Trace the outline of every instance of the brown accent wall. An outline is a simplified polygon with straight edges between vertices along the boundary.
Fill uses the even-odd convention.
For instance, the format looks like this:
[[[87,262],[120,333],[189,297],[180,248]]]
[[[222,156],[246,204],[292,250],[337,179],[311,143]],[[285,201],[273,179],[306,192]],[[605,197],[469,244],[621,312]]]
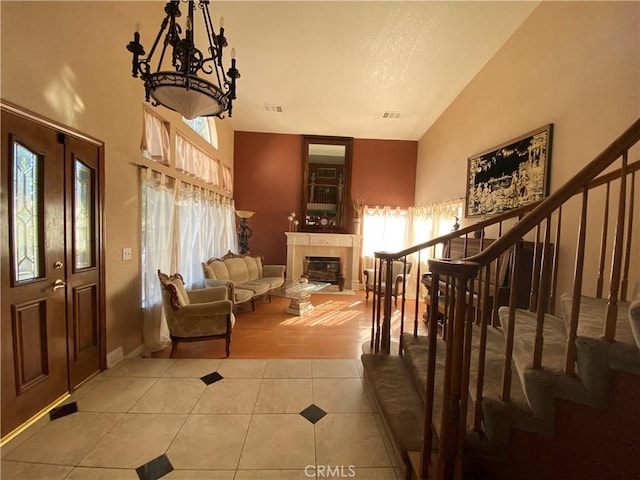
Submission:
[[[234,197],[237,210],[253,210],[257,213],[248,221],[253,233],[249,241],[251,253],[263,255],[266,264],[286,264],[286,237],[284,232],[288,231],[288,215],[292,212],[300,215],[302,166],[301,154],[302,148],[302,136],[298,135],[260,133],[235,131],[235,154],[238,163],[234,165]]]
[[[234,196],[237,209],[257,212],[249,221],[253,234],[249,241],[251,253],[263,255],[267,264],[286,264],[286,237],[284,233],[288,230],[288,215],[293,212],[300,216],[302,185],[302,135],[273,134],[236,131],[234,151]],[[418,141],[354,139],[352,174],[352,192],[361,195],[369,205],[384,205],[406,207],[413,205]]]
[[[374,206],[413,207],[415,187],[415,176],[417,159],[418,141],[381,140],[371,139],[354,139],[351,194],[360,195],[367,205]]]

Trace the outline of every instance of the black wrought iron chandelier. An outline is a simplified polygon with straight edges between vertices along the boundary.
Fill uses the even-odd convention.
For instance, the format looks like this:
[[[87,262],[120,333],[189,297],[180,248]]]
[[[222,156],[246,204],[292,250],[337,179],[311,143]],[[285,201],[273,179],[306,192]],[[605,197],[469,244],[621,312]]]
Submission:
[[[140,33],[136,30],[133,40],[126,47],[132,54],[132,77],[140,77],[144,82],[146,94],[146,101],[151,101],[155,106],[162,105],[181,114],[188,119],[204,116],[215,116],[222,118],[225,111],[231,118],[233,100],[236,99],[236,81],[241,75],[236,68],[235,51],[231,49],[231,66],[225,74],[222,62],[223,50],[228,45],[225,37],[222,18],[220,19],[219,34],[215,32],[209,11],[210,0],[170,0],[164,8],[166,16],[163,20],[158,34],[148,55],[144,57],[145,53],[144,48],[140,42]],[[194,45],[194,15],[196,4],[201,11],[209,45],[205,54]],[[181,37],[183,30],[177,19],[181,17],[180,6],[181,1],[188,5],[188,12],[184,27],[184,37]],[[156,71],[152,73],[152,58],[158,46],[161,50]],[[211,75],[213,82],[201,77],[198,73]],[[171,66],[164,66],[165,56],[170,57]],[[163,43],[159,42],[164,33]]]

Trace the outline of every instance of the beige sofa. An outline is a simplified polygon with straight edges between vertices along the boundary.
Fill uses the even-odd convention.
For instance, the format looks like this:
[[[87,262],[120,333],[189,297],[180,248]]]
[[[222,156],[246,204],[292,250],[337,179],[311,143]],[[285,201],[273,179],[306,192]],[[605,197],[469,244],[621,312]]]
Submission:
[[[263,265],[261,256],[237,255],[230,252],[221,258],[212,258],[202,264],[205,285],[209,287],[220,286],[227,286],[230,292],[229,297],[236,305],[250,302],[253,310],[255,308],[255,298],[267,295],[269,291],[283,285],[285,278],[285,265]]]

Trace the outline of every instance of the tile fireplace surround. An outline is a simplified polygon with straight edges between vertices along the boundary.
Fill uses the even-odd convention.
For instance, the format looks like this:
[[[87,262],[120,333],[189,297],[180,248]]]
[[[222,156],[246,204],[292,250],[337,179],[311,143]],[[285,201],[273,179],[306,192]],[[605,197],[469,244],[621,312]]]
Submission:
[[[322,233],[292,232],[285,232],[287,239],[287,280],[292,281],[298,279],[303,273],[303,265],[305,257],[311,256],[326,257],[340,257],[342,264],[342,272],[345,278],[345,284],[344,288],[353,290],[360,288],[359,271],[360,243],[361,239],[360,235],[346,234]]]

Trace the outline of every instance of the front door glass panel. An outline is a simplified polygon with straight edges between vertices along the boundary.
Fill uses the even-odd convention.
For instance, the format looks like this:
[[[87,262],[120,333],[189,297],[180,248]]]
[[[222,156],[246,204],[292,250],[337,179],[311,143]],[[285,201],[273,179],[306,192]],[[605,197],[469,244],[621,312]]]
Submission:
[[[12,234],[13,276],[15,282],[24,282],[41,278],[44,270],[42,264],[43,228],[41,175],[42,163],[40,156],[17,142],[13,142],[13,161],[12,170],[13,174],[12,217]]]
[[[93,197],[93,179],[92,170],[81,161],[75,160],[74,165],[74,240],[75,262],[75,269],[78,270],[94,266],[94,257],[92,253],[94,250],[92,230],[93,231],[92,201]]]

